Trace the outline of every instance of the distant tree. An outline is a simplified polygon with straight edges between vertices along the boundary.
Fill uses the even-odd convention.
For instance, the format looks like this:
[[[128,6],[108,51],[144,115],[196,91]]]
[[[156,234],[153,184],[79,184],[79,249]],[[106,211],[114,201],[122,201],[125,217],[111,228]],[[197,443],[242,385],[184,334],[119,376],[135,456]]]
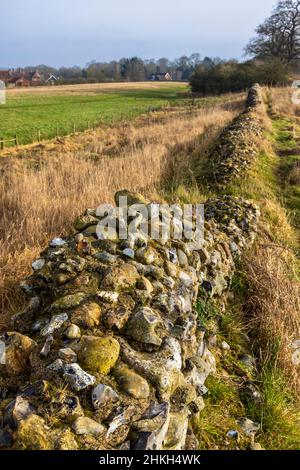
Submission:
[[[168,72],[169,70],[169,59],[165,57],[163,57],[157,60],[157,72],[164,73]]]
[[[289,65],[297,63],[300,58],[300,0],[286,0],[279,1],[272,14],[268,19],[256,29],[257,36],[251,40],[245,50],[246,54],[259,59],[270,59],[275,58],[281,60],[284,64]]]
[[[83,79],[82,71],[81,67],[75,66],[71,67],[61,67],[58,71],[59,76],[68,81],[69,80]]]
[[[198,53],[193,53],[189,58],[189,62],[192,67],[194,68],[198,66],[200,64],[201,60],[201,55]]]
[[[147,59],[149,60],[145,60],[144,63],[146,74],[146,78],[150,78],[152,76],[156,74],[157,70],[157,64],[155,59]]]
[[[52,74],[57,75],[58,73],[57,69],[54,68],[43,64],[40,65],[27,67],[24,68],[25,73],[26,72],[33,72],[36,70],[38,70],[40,74],[44,76],[45,77],[49,76]]]

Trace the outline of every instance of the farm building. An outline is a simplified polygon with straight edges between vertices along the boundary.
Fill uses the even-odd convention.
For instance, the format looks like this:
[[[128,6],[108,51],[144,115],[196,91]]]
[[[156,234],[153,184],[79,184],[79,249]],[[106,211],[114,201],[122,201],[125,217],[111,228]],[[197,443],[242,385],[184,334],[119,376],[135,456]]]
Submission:
[[[35,72],[33,72],[27,76],[25,77],[30,81],[33,86],[35,85],[39,85],[43,84],[43,78],[37,69]]]
[[[15,83],[15,86],[18,87],[28,87],[32,84],[31,83],[30,79],[26,78],[26,76],[19,76],[21,77],[16,77],[10,80],[9,83]]]
[[[10,70],[0,70],[0,80],[4,82],[6,84],[7,84],[11,76],[11,74]]]
[[[56,77],[56,76],[52,74],[46,79],[45,83],[48,85],[56,85],[54,84],[58,81],[58,77]]]
[[[172,76],[167,72],[168,73],[163,72],[165,73],[157,73],[151,76],[150,80],[155,81],[172,81]]]
[[[31,72],[27,72],[21,69],[15,70],[0,70],[0,79],[9,87],[20,87],[39,86],[45,84],[51,84],[55,83],[58,79],[52,73],[46,80],[42,74],[37,70]]]
[[[26,75],[21,73],[16,73],[18,74],[11,74],[10,78],[6,82],[8,87],[28,87],[31,85],[31,81]]]

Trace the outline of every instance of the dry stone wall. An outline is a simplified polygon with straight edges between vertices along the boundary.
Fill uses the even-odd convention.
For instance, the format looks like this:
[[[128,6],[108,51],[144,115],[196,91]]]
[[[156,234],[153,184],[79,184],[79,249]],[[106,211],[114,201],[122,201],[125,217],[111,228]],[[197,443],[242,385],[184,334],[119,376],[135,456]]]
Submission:
[[[248,167],[258,155],[257,139],[262,136],[263,129],[260,121],[257,115],[257,107],[263,103],[261,89],[259,85],[254,85],[248,92],[246,104],[246,110],[235,119],[224,131],[221,135],[216,145],[213,149],[210,155],[209,179],[211,180],[211,186],[215,188],[216,186],[223,190],[232,181],[242,176]]]
[[[6,448],[44,450],[49,449],[189,449],[198,447],[190,427],[190,420],[201,412],[205,405],[203,398],[207,392],[205,384],[207,377],[215,371],[215,358],[209,350],[205,333],[194,307],[198,294],[220,297],[229,289],[237,257],[254,241],[259,217],[259,208],[244,199],[225,196],[210,199],[205,205],[205,235],[203,245],[192,250],[190,240],[144,240],[138,237],[130,240],[99,240],[95,234],[99,218],[94,210],[88,209],[75,223],[74,231],[67,239],[55,238],[33,264],[33,274],[21,284],[29,298],[28,307],[13,317],[10,330],[0,337],[0,447]],[[140,195],[124,191],[116,195],[117,206],[121,195],[127,195],[130,204],[144,203],[150,211],[152,204]]]

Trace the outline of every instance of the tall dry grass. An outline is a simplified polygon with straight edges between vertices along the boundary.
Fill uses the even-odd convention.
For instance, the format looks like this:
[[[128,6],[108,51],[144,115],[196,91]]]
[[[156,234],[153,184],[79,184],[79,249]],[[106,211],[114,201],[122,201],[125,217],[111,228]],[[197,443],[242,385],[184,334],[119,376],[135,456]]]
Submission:
[[[0,187],[0,254],[2,274],[0,284],[0,328],[4,328],[10,315],[22,306],[23,298],[18,287],[19,281],[30,272],[30,264],[51,237],[66,234],[71,228],[74,218],[87,207],[94,207],[104,202],[111,202],[116,191],[124,188],[141,191],[148,195],[157,192],[166,184],[176,184],[190,172],[190,161],[196,148],[199,158],[219,132],[232,120],[242,107],[242,99],[234,97],[226,105],[222,104],[192,111],[188,109],[173,110],[158,113],[151,118],[145,116],[131,123],[85,133],[54,143],[21,149],[4,158],[0,167],[1,174]]]
[[[300,339],[300,284],[292,274],[292,269],[295,264],[294,255],[286,248],[272,244],[261,244],[256,246],[256,250],[250,253],[245,263],[246,276],[249,286],[249,293],[246,306],[250,313],[250,325],[254,334],[253,338],[257,351],[260,355],[262,366],[268,366],[275,357],[277,367],[283,372],[287,382],[298,395],[300,388],[300,381],[299,370],[292,361],[292,356],[295,351],[291,347],[294,341]]]
[[[289,184],[294,185],[300,185],[300,162],[296,162],[292,167],[292,168],[288,176],[288,178]]]
[[[299,106],[293,102],[293,94],[295,91],[295,89],[289,86],[290,87],[285,87],[273,88],[269,89],[269,95],[271,100],[272,110],[273,113],[282,117],[287,116],[300,116],[300,110]],[[296,98],[300,99],[300,88]]]

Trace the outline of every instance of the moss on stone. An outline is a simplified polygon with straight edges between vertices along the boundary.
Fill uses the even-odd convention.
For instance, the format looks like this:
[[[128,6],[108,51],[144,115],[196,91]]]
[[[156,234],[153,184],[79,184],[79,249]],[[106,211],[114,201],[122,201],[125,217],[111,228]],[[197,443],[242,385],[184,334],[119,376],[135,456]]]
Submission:
[[[117,362],[120,351],[120,346],[117,340],[111,336],[101,337],[83,336],[79,344],[78,359],[81,365],[92,373],[99,373],[107,375]]]
[[[48,431],[45,426],[44,420],[40,417],[36,415],[31,415],[30,417],[21,423],[18,432],[16,442],[16,448],[19,450],[53,450],[54,445]]]
[[[75,294],[70,294],[62,297],[57,300],[52,304],[51,309],[55,311],[61,311],[70,309],[78,306],[85,300],[86,296],[86,294],[82,292],[78,292]]]

